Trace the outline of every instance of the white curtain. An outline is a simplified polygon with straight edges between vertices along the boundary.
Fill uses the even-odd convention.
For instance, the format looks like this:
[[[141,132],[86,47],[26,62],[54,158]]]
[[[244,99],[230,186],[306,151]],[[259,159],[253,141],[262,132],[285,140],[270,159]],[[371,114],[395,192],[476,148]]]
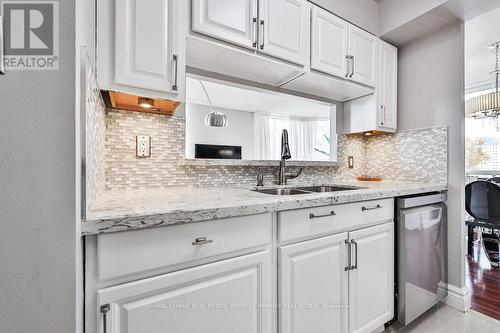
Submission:
[[[269,115],[265,113],[254,112],[255,121],[254,126],[255,130],[254,159],[259,160],[270,160],[270,130]]]
[[[321,119],[307,118],[293,118],[285,116],[272,115],[261,113],[255,113],[255,159],[272,160],[279,160],[281,157],[281,135],[283,129],[287,129],[289,133],[289,142],[292,158],[294,160],[308,161],[325,160],[330,160],[330,156],[318,152],[316,149],[330,153],[330,145],[325,136],[330,137],[329,119],[325,120]]]
[[[281,160],[281,134],[283,129],[290,131],[290,121],[288,117],[272,116],[270,118],[270,160]]]
[[[296,160],[311,161],[315,159],[313,159],[314,147],[315,143],[317,134],[317,121],[304,119],[290,118],[290,130],[289,137],[290,147],[292,154],[292,159]]]

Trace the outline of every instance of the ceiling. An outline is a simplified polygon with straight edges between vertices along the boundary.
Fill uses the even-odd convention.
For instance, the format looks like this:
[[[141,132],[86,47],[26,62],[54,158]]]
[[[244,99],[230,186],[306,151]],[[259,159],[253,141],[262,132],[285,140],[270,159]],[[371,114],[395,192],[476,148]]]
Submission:
[[[500,7],[487,13],[470,20],[465,23],[465,45],[466,91],[471,92],[478,91],[485,87],[491,87],[492,80],[489,74],[494,68],[495,54],[493,49],[487,47],[494,42],[500,41]]]
[[[225,84],[221,82],[214,82],[202,80],[214,107],[251,112],[262,111],[300,117],[329,117],[331,105],[325,103],[285,94],[262,90],[255,88],[242,88],[231,84]],[[186,99],[188,103],[208,105],[207,98],[198,79],[186,77]]]

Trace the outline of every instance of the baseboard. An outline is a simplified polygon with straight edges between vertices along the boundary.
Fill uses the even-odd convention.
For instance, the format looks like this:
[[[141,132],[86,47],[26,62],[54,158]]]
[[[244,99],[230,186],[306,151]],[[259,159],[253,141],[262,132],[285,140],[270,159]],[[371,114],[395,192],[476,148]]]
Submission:
[[[470,310],[471,306],[471,296],[470,291],[468,287],[459,288],[453,285],[442,283],[440,283],[438,289],[438,295],[442,295],[441,302],[446,304],[462,312],[466,312]]]
[[[473,316],[480,318],[496,326],[500,327],[500,321],[488,316],[478,312],[474,310],[470,310],[469,313]]]

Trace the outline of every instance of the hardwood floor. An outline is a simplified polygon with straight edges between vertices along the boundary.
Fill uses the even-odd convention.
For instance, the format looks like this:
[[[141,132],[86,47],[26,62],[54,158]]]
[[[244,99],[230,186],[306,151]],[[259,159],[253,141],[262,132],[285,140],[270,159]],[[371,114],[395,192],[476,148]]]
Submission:
[[[491,267],[484,251],[479,242],[475,240],[472,255],[468,256],[466,262],[467,284],[471,290],[472,302],[472,309],[476,311],[499,320],[500,320],[500,268]]]

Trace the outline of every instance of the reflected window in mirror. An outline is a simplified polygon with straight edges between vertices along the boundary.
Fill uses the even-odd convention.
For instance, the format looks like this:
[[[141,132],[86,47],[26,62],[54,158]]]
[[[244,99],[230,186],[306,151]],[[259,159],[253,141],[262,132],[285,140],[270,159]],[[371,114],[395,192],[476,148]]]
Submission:
[[[336,114],[335,104],[317,101],[287,94],[198,77],[187,77],[186,130],[185,147],[187,160],[201,156],[199,152],[200,147],[211,154],[203,154],[205,159],[279,160],[281,156],[281,134],[284,128],[288,131],[292,161],[337,161]],[[206,126],[206,115],[214,112],[223,115],[227,121],[227,127]],[[239,153],[225,154],[218,150],[229,147]]]

